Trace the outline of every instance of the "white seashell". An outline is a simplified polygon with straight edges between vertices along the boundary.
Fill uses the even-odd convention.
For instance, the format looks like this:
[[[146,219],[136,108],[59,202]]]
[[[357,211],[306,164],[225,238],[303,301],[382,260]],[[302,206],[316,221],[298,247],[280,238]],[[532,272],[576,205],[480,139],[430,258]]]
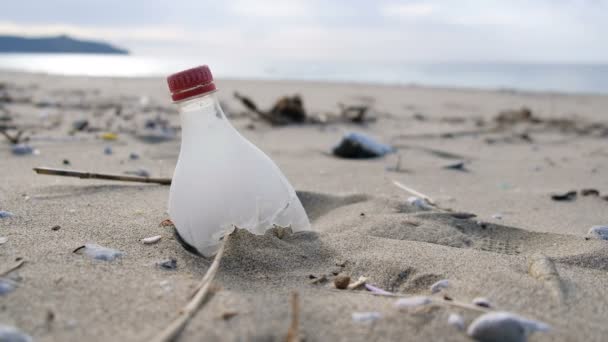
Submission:
[[[382,318],[382,315],[378,312],[353,312],[352,314],[352,318],[353,322],[373,322]]]
[[[465,331],[465,323],[464,319],[461,315],[453,313],[451,313],[448,318],[448,324],[456,328],[461,331]]]
[[[32,338],[18,329],[14,327],[4,325],[0,325],[0,341],[5,342],[33,342]]]
[[[400,309],[402,309],[413,308],[430,304],[432,302],[430,298],[425,296],[415,296],[413,297],[401,298],[395,302],[395,306]]]
[[[431,210],[432,206],[424,199],[414,196],[410,196],[412,197],[408,197],[407,201],[409,204],[414,206],[419,209],[424,210]]]
[[[488,299],[483,297],[477,297],[478,298],[474,298],[472,301],[473,304],[478,306],[483,307],[489,308],[493,306],[492,305]]]
[[[160,235],[156,235],[158,236],[154,236],[141,239],[141,242],[144,244],[153,244],[161,240],[162,236]]]
[[[124,254],[123,252],[113,249],[101,246],[97,244],[85,244],[84,249],[85,254],[92,258],[99,260],[107,261],[111,261],[123,256]]]
[[[433,293],[433,294],[441,291],[441,290],[449,287],[449,281],[446,279],[442,279],[444,280],[440,280],[430,286],[431,293]]]
[[[7,242],[8,240],[8,238],[6,237],[0,237],[0,245],[1,245]]]
[[[490,312],[479,317],[472,322],[467,331],[468,335],[478,341],[485,342],[525,342],[530,334],[536,331],[547,331],[550,329],[549,325],[538,321],[530,320],[514,314],[506,312]]]
[[[608,226],[594,226],[588,231],[588,235],[593,238],[603,240],[608,240]]]

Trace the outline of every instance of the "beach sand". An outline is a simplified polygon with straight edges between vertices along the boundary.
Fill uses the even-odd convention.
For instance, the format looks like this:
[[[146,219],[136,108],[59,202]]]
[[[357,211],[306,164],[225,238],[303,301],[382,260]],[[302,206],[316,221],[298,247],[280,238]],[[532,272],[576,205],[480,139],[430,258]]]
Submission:
[[[334,272],[367,277],[368,283],[399,295],[448,296],[465,304],[477,297],[486,297],[496,310],[511,312],[552,325],[551,332],[533,334],[529,341],[603,341],[608,333],[608,241],[585,238],[591,226],[608,224],[608,201],[600,197],[608,193],[608,148],[606,144],[608,96],[460,89],[280,81],[218,80],[219,99],[235,127],[273,159],[296,188],[311,219],[314,232],[257,236],[239,230],[230,237],[214,283],[219,289],[189,323],[179,341],[284,341],[291,321],[290,293],[299,293],[299,337],[308,341],[467,341],[471,339],[446,322],[451,313],[461,314],[468,326],[481,312],[442,304],[404,312],[394,306],[396,298],[371,295],[367,290],[338,290],[333,287]],[[0,298],[0,324],[15,326],[38,341],[146,341],[160,332],[184,306],[212,261],[188,253],[174,238],[172,228],[159,225],[167,216],[168,187],[38,175],[31,168],[43,166],[119,174],[144,168],[154,177],[170,177],[179,152],[179,137],[158,144],[138,140],[132,129],[157,116],[179,127],[179,118],[162,78],[125,79],[68,77],[0,72],[0,82],[11,99],[0,100],[16,126],[24,127],[39,155],[14,156],[4,138],[0,146],[0,208],[15,215],[0,219],[0,236],[9,239],[0,246],[0,272],[22,257],[27,263],[8,275],[18,287]],[[268,109],[279,96],[299,93],[309,114],[338,113],[338,103],[368,105],[377,121],[362,125],[351,123],[274,127],[253,118],[232,95],[236,90]],[[349,131],[362,132],[397,147],[397,152],[378,159],[350,160],[333,157],[330,150]],[[125,256],[111,262],[93,260],[72,250],[88,242],[123,251]],[[409,194],[395,185],[394,180],[432,197],[443,210],[422,210],[408,204]],[[520,121],[499,125],[495,119],[501,111],[528,108],[539,122]],[[551,194],[595,188],[601,196],[580,196],[572,201],[553,201]],[[74,121],[85,118],[102,131],[68,134]],[[374,322],[353,322],[354,312],[378,312],[382,317]],[[449,279],[449,287],[439,294],[432,295],[428,286],[441,279]],[[155,263],[172,257],[177,260],[177,270],[162,270]],[[104,141],[98,136],[106,131],[119,132],[117,141]],[[443,168],[465,159],[468,172]],[[162,234],[160,243],[145,246],[140,239]],[[455,218],[454,211],[477,214],[471,219]],[[329,282],[312,284],[314,277],[328,276]],[[137,153],[141,158],[131,161],[129,154]],[[110,145],[113,154],[103,152]]]

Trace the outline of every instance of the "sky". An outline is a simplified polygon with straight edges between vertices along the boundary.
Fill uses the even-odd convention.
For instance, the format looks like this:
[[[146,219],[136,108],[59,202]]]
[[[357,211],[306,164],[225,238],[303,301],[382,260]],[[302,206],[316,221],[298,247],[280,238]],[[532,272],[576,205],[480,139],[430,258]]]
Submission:
[[[407,62],[528,62],[551,63],[608,63],[608,0],[431,0],[427,1],[357,0],[224,0],[213,1],[195,0],[88,0],[20,0],[4,2],[0,15],[0,34],[13,34],[34,36],[64,34],[80,38],[103,40],[128,49],[134,54],[149,56],[203,56],[208,59],[239,59],[284,61]]]

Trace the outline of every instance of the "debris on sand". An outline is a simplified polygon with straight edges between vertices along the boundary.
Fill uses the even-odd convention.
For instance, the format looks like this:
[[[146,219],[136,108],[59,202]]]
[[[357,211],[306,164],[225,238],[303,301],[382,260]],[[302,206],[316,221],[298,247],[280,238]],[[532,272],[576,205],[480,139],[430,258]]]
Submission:
[[[175,270],[177,267],[177,260],[173,258],[169,258],[171,259],[164,260],[157,263],[157,266],[163,269],[168,270]]]
[[[378,287],[366,283],[365,286],[366,289],[371,292],[377,295],[392,296],[394,296],[394,294],[390,292],[384,290]]]
[[[12,280],[3,278],[0,278],[0,296],[3,296],[9,293],[14,291],[16,288],[16,284]],[[0,341],[2,341],[1,338]]]
[[[21,156],[24,155],[28,155],[35,154],[36,150],[31,147],[30,145],[24,144],[16,144],[11,146],[11,150],[12,154]]]
[[[235,92],[234,95],[248,110],[257,114],[262,119],[273,125],[285,125],[293,123],[303,123],[307,120],[307,115],[303,105],[303,101],[299,95],[289,96],[284,96],[278,99],[272,108],[268,111],[260,110],[253,100],[248,97]]]
[[[155,235],[157,236],[153,236],[141,239],[141,242],[144,244],[152,244],[156,243],[161,240],[162,236],[160,235]]]
[[[492,306],[490,302],[487,298],[481,297],[477,297],[472,300],[472,303],[477,306],[487,308],[491,308]]]
[[[568,192],[561,194],[555,194],[551,195],[551,199],[555,201],[573,201],[577,196],[577,192],[575,191],[568,191]]]
[[[537,118],[533,116],[532,110],[526,107],[522,107],[522,108],[514,110],[506,110],[499,113],[495,118],[496,123],[500,125],[511,125],[523,122],[530,123],[540,123],[541,121]]]
[[[170,219],[166,219],[162,221],[159,225],[162,227],[169,227],[174,226],[174,224]]]
[[[430,292],[434,294],[440,292],[440,291],[449,287],[449,280],[445,279],[443,279],[436,282],[430,286]]]
[[[448,319],[447,323],[451,326],[452,326],[461,331],[465,331],[465,323],[464,318],[460,315],[455,313],[451,313],[448,318]]]
[[[430,210],[433,208],[431,204],[425,199],[415,196],[412,196],[408,197],[407,202],[411,205],[421,210]]]
[[[469,172],[469,171],[465,166],[465,162],[459,162],[457,163],[456,163],[444,166],[443,168],[449,170],[453,170],[465,172]]]
[[[339,273],[334,279],[334,286],[338,289],[347,289],[347,288],[350,283],[350,276],[347,275],[343,273]]]
[[[588,236],[595,239],[606,240],[608,240],[608,226],[592,226],[588,232]]]
[[[8,238],[6,237],[0,237],[0,245],[2,245],[8,241]]]
[[[123,173],[129,175],[134,175],[140,177],[150,177],[150,172],[145,169],[141,168],[138,169],[134,171],[127,171]]]
[[[112,261],[123,256],[124,254],[123,252],[110,248],[105,247],[95,244],[89,243],[74,250],[73,253],[76,253],[83,250],[86,255],[92,258],[97,260],[108,261]]]
[[[140,158],[139,154],[135,153],[136,152],[131,152],[129,155],[129,159],[132,160],[138,160]]]
[[[352,318],[353,322],[358,323],[362,323],[373,322],[378,320],[382,318],[382,315],[378,312],[353,312],[352,314]]]
[[[6,211],[0,210],[0,218],[9,218],[14,216],[14,214],[10,212]]]
[[[399,309],[407,309],[416,308],[422,306],[428,305],[432,303],[432,301],[429,297],[423,296],[414,296],[412,297],[400,298],[395,302],[395,306]]]
[[[115,133],[106,132],[101,134],[100,137],[103,140],[110,141],[114,141],[118,139],[118,135]]]
[[[112,155],[113,153],[113,151],[111,147],[110,146],[106,146],[104,149],[104,154],[107,155]]]
[[[393,147],[378,142],[368,136],[361,133],[351,132],[344,136],[340,143],[333,149],[332,153],[338,157],[350,159],[364,159],[380,157],[395,151]]]
[[[18,329],[17,328],[0,324],[0,341],[7,342],[32,342],[33,340],[31,337]]]
[[[538,321],[532,320],[507,312],[491,312],[482,315],[473,321],[467,330],[467,334],[474,339],[481,342],[499,341],[506,342],[525,342],[530,334],[537,331],[545,332],[550,330],[549,325]]]
[[[368,279],[367,277],[361,276],[360,276],[357,281],[348,285],[348,289],[350,290],[354,290],[359,288],[365,285]]]
[[[584,189],[580,190],[580,194],[583,196],[599,196],[600,194],[600,192],[598,190],[589,188],[590,189]]]
[[[370,111],[370,107],[366,105],[347,105],[340,103],[338,105],[341,112],[340,116],[346,120],[353,123],[362,124],[367,122],[371,122],[375,121],[375,118],[371,118],[367,115]]]
[[[89,126],[89,121],[85,119],[80,119],[82,120],[76,120],[72,123],[72,127],[74,131],[82,131],[88,128]]]

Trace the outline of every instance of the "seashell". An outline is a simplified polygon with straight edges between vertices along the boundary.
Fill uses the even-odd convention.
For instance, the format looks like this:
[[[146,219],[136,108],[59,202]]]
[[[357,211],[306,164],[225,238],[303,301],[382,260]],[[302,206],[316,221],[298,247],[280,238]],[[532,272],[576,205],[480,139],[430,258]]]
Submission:
[[[14,327],[4,325],[0,325],[0,341],[5,342],[33,342],[32,338],[18,329]]]
[[[465,323],[464,319],[461,315],[453,313],[451,313],[448,318],[448,324],[456,328],[461,331],[465,331]]]
[[[83,248],[86,255],[94,259],[99,260],[108,261],[112,261],[123,256],[125,254],[122,252],[114,249],[101,246],[97,244],[85,244],[84,246],[74,251],[75,252]]]
[[[487,308],[491,308],[492,306],[490,302],[487,298],[481,297],[477,297],[472,300],[472,302],[473,304],[478,306]]]
[[[361,323],[368,322],[373,322],[378,320],[382,318],[382,315],[378,312],[353,312],[352,314],[352,318],[353,322]]]
[[[608,240],[608,226],[594,226],[588,231],[588,235],[593,238],[603,240]]]
[[[441,291],[441,290],[449,287],[449,282],[447,279],[443,279],[436,282],[430,286],[431,293],[433,293],[433,294]]]
[[[156,243],[161,240],[162,236],[161,235],[158,235],[154,236],[141,239],[141,242],[144,244],[152,244]]]
[[[407,201],[409,204],[414,206],[419,209],[424,210],[431,210],[432,206],[424,199],[414,196],[410,196],[412,197],[408,197]]]
[[[491,312],[482,315],[472,322],[467,331],[468,335],[478,341],[485,342],[525,342],[530,334],[536,331],[547,331],[550,329],[549,325],[538,321],[532,320],[507,312]]]
[[[432,301],[429,297],[423,296],[415,296],[411,297],[401,298],[395,302],[395,306],[399,309],[406,309],[413,308],[430,304],[432,303]]]

